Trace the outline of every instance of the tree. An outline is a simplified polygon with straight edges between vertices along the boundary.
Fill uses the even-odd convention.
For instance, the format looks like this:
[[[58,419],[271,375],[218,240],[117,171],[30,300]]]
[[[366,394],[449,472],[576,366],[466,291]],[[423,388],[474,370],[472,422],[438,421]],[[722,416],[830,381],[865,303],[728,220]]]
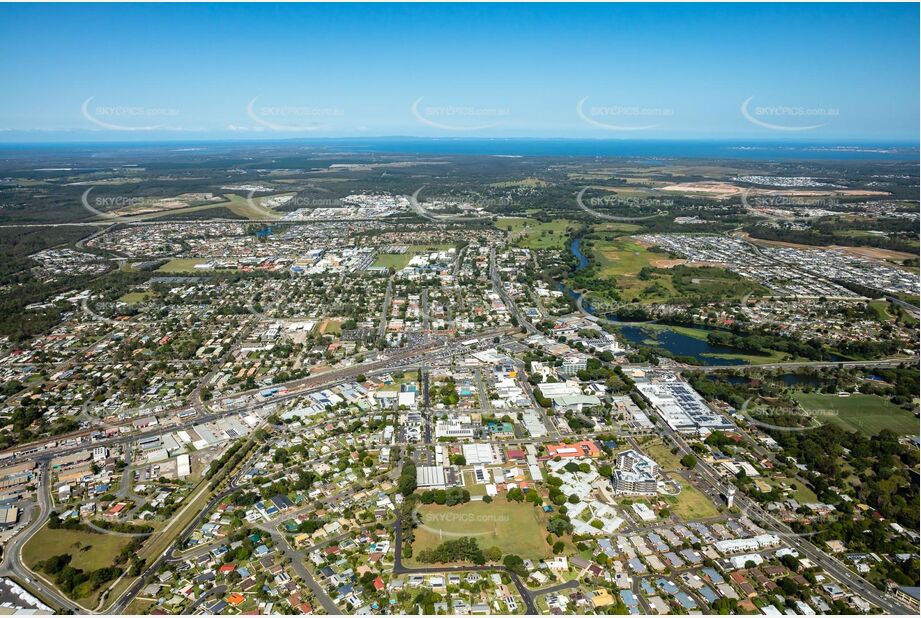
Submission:
[[[399,482],[399,488],[401,493],[404,497],[408,497],[417,489],[416,470],[416,466],[411,460],[407,460],[402,467]]]
[[[692,469],[696,466],[697,462],[697,458],[692,454],[686,454],[680,459],[680,463],[687,469]]]
[[[510,571],[521,576],[527,576],[527,570],[521,557],[513,554],[509,554],[503,557],[503,565]]]

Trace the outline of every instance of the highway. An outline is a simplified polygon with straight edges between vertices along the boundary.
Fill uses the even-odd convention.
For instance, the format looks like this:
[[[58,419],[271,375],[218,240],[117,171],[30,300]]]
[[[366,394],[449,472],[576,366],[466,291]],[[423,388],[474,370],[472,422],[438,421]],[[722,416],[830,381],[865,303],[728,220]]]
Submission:
[[[98,432],[100,428],[93,428],[21,445],[4,450],[0,455],[17,455],[10,461],[47,461],[55,457],[81,451],[93,446],[116,446],[166,432],[184,429],[229,415],[242,413],[271,404],[285,401],[353,379],[360,375],[371,375],[432,359],[443,358],[456,352],[456,348],[449,346],[447,341],[433,341],[413,348],[399,349],[384,359],[329,371],[274,386],[290,388],[287,393],[237,407],[227,407],[231,401],[258,396],[262,388],[240,392],[208,403],[208,409],[202,406],[197,415],[182,423],[158,425],[152,429],[140,432],[128,432],[108,438],[60,447],[56,446],[69,440],[89,437]],[[491,341],[494,337],[509,334],[510,328],[486,330],[469,338],[481,341]],[[127,419],[117,424],[124,426],[130,425],[134,419]],[[23,455],[23,451],[34,451]],[[170,415],[179,411],[173,410]]]
[[[645,216],[616,216],[598,212],[585,205],[583,201],[583,196],[590,187],[584,187],[576,196],[576,202],[579,208],[591,215],[595,217],[611,221],[622,222],[638,221],[652,219],[661,216],[659,213]]]
[[[421,192],[427,185],[423,185],[410,196],[410,204],[413,211],[418,215],[423,218],[433,222],[463,222],[492,221],[491,217],[459,215],[453,215],[435,214],[430,212],[419,203],[418,197]]]
[[[892,358],[873,360],[835,361],[803,361],[750,365],[712,365],[708,366],[684,365],[685,370],[709,372],[744,369],[748,368],[768,370],[773,369],[792,369],[809,367],[813,368],[884,367],[896,367],[903,364],[918,364],[919,358],[915,356],[903,356]]]

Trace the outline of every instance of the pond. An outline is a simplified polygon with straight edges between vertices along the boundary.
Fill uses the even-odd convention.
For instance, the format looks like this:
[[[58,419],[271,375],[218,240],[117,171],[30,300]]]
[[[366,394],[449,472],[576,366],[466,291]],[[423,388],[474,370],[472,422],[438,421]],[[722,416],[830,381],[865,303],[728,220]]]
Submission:
[[[624,339],[635,346],[643,346],[663,349],[676,356],[691,357],[706,365],[720,365],[731,366],[748,364],[745,360],[734,358],[730,359],[714,356],[721,354],[737,354],[738,350],[723,346],[713,345],[705,340],[698,339],[672,330],[652,330],[642,326],[622,325],[619,330]],[[656,343],[650,344],[650,339]]]
[[[624,339],[635,346],[649,346],[646,341],[650,339],[656,339],[655,347],[665,350],[674,355],[692,357],[705,364],[712,365],[747,365],[742,359],[725,359],[712,356],[718,354],[730,354],[738,351],[724,346],[714,346],[707,342],[670,330],[657,330],[645,329],[641,326],[622,324],[620,328],[620,332]],[[577,271],[586,268],[590,262],[581,249],[582,237],[575,237],[569,245],[571,253],[578,259]],[[581,294],[561,283],[558,288],[574,300],[578,300]],[[596,314],[589,303],[583,302],[583,308],[590,313]],[[612,322],[620,322],[612,313],[603,317]]]
[[[802,385],[811,386],[819,386],[823,383],[822,380],[818,379],[813,376],[793,373],[786,373],[779,376],[779,378],[786,386],[798,386]]]

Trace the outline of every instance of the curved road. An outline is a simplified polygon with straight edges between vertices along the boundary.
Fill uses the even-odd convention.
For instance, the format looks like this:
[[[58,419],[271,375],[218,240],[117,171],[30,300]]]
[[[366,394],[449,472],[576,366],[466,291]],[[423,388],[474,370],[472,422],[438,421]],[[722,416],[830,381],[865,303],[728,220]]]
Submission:
[[[29,525],[9,541],[4,548],[3,560],[0,564],[0,575],[7,576],[13,575],[26,582],[28,588],[35,589],[38,596],[47,600],[66,611],[77,613],[88,613],[86,609],[58,592],[54,585],[40,585],[32,578],[41,577],[28,569],[22,562],[22,548],[45,524],[48,520],[52,509],[50,494],[50,476],[46,462],[40,465],[41,483],[37,489],[39,513],[35,514],[35,504],[31,508],[29,513],[34,515]]]
[[[595,217],[611,221],[620,222],[641,221],[651,219],[662,216],[663,215],[658,214],[643,216],[632,217],[624,216],[616,216],[598,212],[590,208],[584,204],[583,199],[584,194],[590,187],[585,187],[576,195],[576,203],[582,210]]]
[[[418,195],[427,185],[423,185],[412,194],[409,199],[412,208],[419,216],[434,222],[464,222],[487,221],[491,221],[492,217],[455,215],[441,215],[431,213],[420,204],[418,200]]]

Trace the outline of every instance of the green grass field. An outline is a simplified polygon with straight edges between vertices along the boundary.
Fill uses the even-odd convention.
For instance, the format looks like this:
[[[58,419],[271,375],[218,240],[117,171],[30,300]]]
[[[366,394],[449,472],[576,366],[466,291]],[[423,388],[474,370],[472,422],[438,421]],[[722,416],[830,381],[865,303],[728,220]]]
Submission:
[[[198,264],[206,263],[210,260],[198,258],[175,258],[157,268],[157,272],[172,273],[202,273],[213,272],[208,270],[198,270],[193,267]]]
[[[671,503],[670,509],[673,514],[680,518],[688,521],[718,516],[719,512],[713,504],[707,497],[679,475],[672,473],[671,477],[680,483],[682,490],[677,497],[665,497],[665,500]]]
[[[486,489],[485,485],[476,483],[474,477],[472,470],[465,470],[463,473],[463,478],[464,488],[468,490],[472,496],[482,496],[486,494]]]
[[[498,218],[495,225],[498,229],[511,232],[516,246],[532,249],[560,249],[564,248],[569,237],[568,230],[573,225],[571,221],[564,219],[556,220],[547,223],[543,223],[535,219],[518,217],[512,218]]]
[[[47,578],[52,579],[35,567],[38,563],[56,555],[70,554],[72,558],[70,565],[86,572],[113,565],[115,558],[126,545],[132,541],[130,537],[73,530],[59,529],[51,530],[46,523],[22,548],[22,559],[26,566]],[[74,598],[90,608],[95,606],[102,591],[108,584],[92,593],[88,582],[74,589]]]
[[[222,195],[225,201],[197,205],[171,209],[165,209],[154,212],[136,215],[125,213],[124,218],[131,221],[142,221],[166,217],[171,217],[217,209],[226,209],[243,218],[254,220],[272,220],[281,218],[282,214],[263,206],[263,200],[285,194],[279,194],[255,197],[248,199],[244,196],[233,194]]]
[[[632,233],[642,229],[642,226],[636,224],[626,223],[618,223],[611,222],[607,223],[595,224],[592,229],[595,231],[606,232],[613,232]]]
[[[670,449],[658,439],[654,440],[646,444],[641,445],[642,450],[659,464],[664,470],[676,470],[681,469],[680,458],[680,454],[673,454]]]
[[[146,300],[152,296],[152,293],[148,292],[130,292],[125,294],[117,300],[120,302],[123,302],[132,305],[137,304]]]
[[[738,299],[749,293],[761,294],[767,290],[754,282],[738,277],[721,268],[711,267],[682,267],[681,261],[671,260],[667,254],[653,251],[628,237],[605,235],[601,237],[594,236],[589,238],[586,253],[598,267],[598,278],[615,278],[622,299],[629,302],[654,303],[686,298]],[[641,277],[640,272],[646,267],[657,270],[648,271]],[[604,229],[599,225],[596,230],[600,232]]]
[[[888,311],[888,302],[884,300],[874,300],[869,303],[869,307],[875,312],[877,320],[881,322],[889,322],[892,318]]]
[[[792,498],[801,504],[818,502],[817,495],[801,481],[795,480],[785,477],[777,477],[771,476],[758,479],[763,481],[771,486],[782,490],[782,484],[788,487],[796,485],[796,489],[792,490]]]
[[[883,429],[889,429],[900,435],[917,435],[919,431],[919,421],[913,414],[876,395],[852,394],[847,397],[840,397],[834,394],[804,393],[795,393],[794,398],[804,410],[814,412],[817,419],[824,423],[831,423],[850,431],[859,431],[867,435],[874,435]]]
[[[418,375],[416,371],[405,371],[402,377],[398,377],[395,375],[391,375],[394,379],[392,384],[381,386],[378,390],[385,391],[399,391],[401,386],[404,384],[416,382],[418,381]]]
[[[104,567],[112,566],[115,556],[131,541],[130,537],[74,530],[58,529],[52,530],[46,525],[33,536],[24,546],[22,552],[23,561],[29,568],[34,570],[37,563],[56,555],[67,553],[72,556],[71,566],[89,571]]]
[[[666,301],[679,295],[672,282],[671,275],[663,273],[655,273],[645,279],[641,279],[637,276],[644,267],[654,267],[653,261],[668,259],[668,254],[651,252],[646,248],[627,237],[607,237],[603,239],[588,239],[588,247],[583,250],[593,263],[598,266],[598,277],[603,279],[614,278],[622,301],[649,303]]]
[[[606,277],[615,276],[619,277],[636,275],[643,268],[651,265],[652,260],[668,258],[666,254],[656,254],[627,237],[622,237],[611,240],[602,240],[594,241],[592,257],[598,262],[600,269],[600,275]]]
[[[545,515],[542,510],[528,503],[509,502],[498,496],[491,504],[475,501],[452,507],[433,505],[421,505],[419,511],[423,523],[416,528],[413,549],[414,556],[424,549],[435,547],[445,541],[467,536],[475,538],[483,549],[496,545],[505,554],[515,554],[524,558],[539,559],[552,555],[546,542]]]
[[[390,268],[397,270],[404,268],[409,262],[412,256],[412,255],[407,252],[406,254],[378,254],[372,266]]]

